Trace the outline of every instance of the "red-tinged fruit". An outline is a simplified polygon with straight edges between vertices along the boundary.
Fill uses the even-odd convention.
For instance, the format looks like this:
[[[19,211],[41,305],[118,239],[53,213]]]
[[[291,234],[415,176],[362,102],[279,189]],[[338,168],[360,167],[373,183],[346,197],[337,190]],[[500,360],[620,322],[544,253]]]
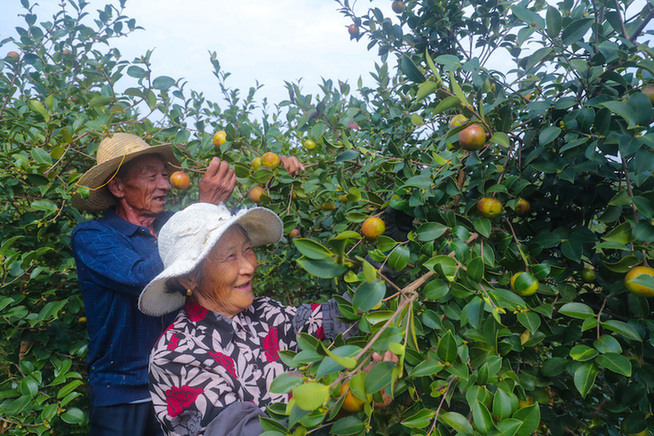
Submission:
[[[172,173],[170,177],[170,182],[171,186],[177,189],[181,190],[185,190],[189,188],[191,184],[190,177],[185,173],[181,171],[177,171]]]
[[[268,167],[272,170],[274,170],[279,166],[280,162],[279,156],[272,152],[266,152],[261,158],[261,162],[262,166]]]
[[[348,31],[351,36],[355,37],[359,35],[359,28],[356,24],[352,24],[348,26]]]
[[[15,51],[11,51],[7,53],[6,58],[10,61],[14,62],[18,60],[19,58],[19,53]]]
[[[525,216],[529,214],[530,210],[530,204],[526,199],[522,198],[520,198],[516,204],[514,208],[514,212],[519,216]]]
[[[255,203],[260,203],[262,195],[265,194],[265,190],[263,187],[259,186],[254,186],[256,187],[251,188],[249,192],[248,193],[248,198]]]
[[[486,141],[486,135],[484,129],[478,125],[474,124],[467,127],[459,133],[459,143],[460,147],[464,149],[469,151],[473,151],[481,149],[484,145]]]
[[[300,236],[300,232],[297,228],[293,228],[288,234],[288,236],[292,239]]]
[[[403,1],[399,0],[395,0],[392,4],[392,9],[395,13],[399,13],[398,14],[403,12],[405,8],[405,4]]]

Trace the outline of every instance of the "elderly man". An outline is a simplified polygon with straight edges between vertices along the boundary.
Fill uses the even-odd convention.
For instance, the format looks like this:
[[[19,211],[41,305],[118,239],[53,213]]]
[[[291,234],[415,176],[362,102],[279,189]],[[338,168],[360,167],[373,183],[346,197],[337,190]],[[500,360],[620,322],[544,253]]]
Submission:
[[[80,210],[105,211],[104,217],[79,224],[72,232],[72,244],[85,306],[89,338],[88,357],[89,384],[91,393],[91,436],[120,436],[161,435],[161,429],[154,416],[148,386],[148,357],[153,346],[171,319],[146,316],[138,310],[137,300],[145,285],[164,269],[157,250],[157,232],[172,214],[165,211],[169,188],[167,163],[176,162],[170,146],[150,146],[137,136],[123,133],[117,133],[102,141],[97,151],[97,164],[82,176],[78,184],[90,188],[88,198],[75,196],[72,203]],[[217,204],[228,200],[237,182],[233,170],[223,161],[213,158],[199,184],[199,201]],[[303,168],[295,158],[283,158],[282,162],[291,173]]]

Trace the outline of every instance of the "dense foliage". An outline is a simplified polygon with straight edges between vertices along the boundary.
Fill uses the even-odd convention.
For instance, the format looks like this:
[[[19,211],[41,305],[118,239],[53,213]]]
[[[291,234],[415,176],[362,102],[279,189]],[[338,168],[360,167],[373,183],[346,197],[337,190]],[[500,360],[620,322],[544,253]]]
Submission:
[[[354,43],[366,43],[380,54],[373,87],[324,80],[320,95],[304,95],[299,85],[288,83],[289,99],[271,107],[258,105],[254,87],[245,96],[230,86],[215,54],[210,58],[225,101],[208,102],[202,93],[186,89],[183,81],[152,73],[148,54],[128,62],[111,43],[140,28],[122,12],[125,1],[93,11],[85,0],[71,0],[52,18],[37,17],[38,7],[23,0],[25,23],[12,40],[19,49],[0,60],[0,220],[2,225],[0,301],[0,421],[6,434],[84,433],[88,399],[84,383],[85,319],[69,245],[71,228],[87,218],[69,204],[79,176],[92,165],[99,140],[110,132],[125,131],[143,136],[152,144],[173,143],[194,184],[212,155],[232,162],[241,182],[229,206],[252,205],[246,194],[252,184],[264,187],[263,204],[282,215],[286,233],[298,228],[301,236],[261,251],[257,290],[289,303],[337,296],[343,314],[358,328],[355,336],[330,343],[302,335],[299,353],[280,352],[281,358],[298,371],[277,378],[272,389],[293,394],[289,404],[272,405],[266,435],[303,434],[331,422],[331,434],[503,434],[633,434],[654,429],[652,414],[653,352],[649,300],[626,291],[623,277],[632,268],[654,260],[654,113],[645,86],[654,80],[654,54],[649,42],[654,8],[651,2],[566,0],[560,2],[419,0],[394,1],[395,16],[387,17],[378,9],[359,10],[343,0],[336,7],[354,26],[349,28]],[[252,168],[250,161],[268,151],[296,156],[308,166],[300,176],[291,176],[283,169]],[[371,215],[383,218],[392,237],[362,238],[361,223]],[[468,150],[462,133],[471,123],[482,127],[487,139],[479,150]],[[345,380],[363,404],[357,413],[340,410],[345,398],[340,388]],[[194,201],[197,189],[171,192],[173,209]],[[499,215],[477,208],[480,198],[498,199],[504,206]],[[374,361],[371,353],[391,350],[398,360]],[[216,148],[211,139],[217,130],[226,130],[228,140]],[[654,289],[653,278],[640,277],[637,283]],[[385,61],[397,58],[397,74]],[[382,391],[394,399],[384,408]],[[396,230],[407,222],[409,234]],[[339,296],[349,291],[352,302]]]

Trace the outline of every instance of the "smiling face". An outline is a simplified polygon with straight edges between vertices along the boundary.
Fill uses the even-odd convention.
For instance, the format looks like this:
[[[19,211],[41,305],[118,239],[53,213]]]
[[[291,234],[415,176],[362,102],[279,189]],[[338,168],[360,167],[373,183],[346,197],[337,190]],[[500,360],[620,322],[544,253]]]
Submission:
[[[257,267],[257,257],[253,250],[252,245],[244,230],[239,225],[233,225],[221,237],[202,264],[200,273],[193,294],[200,305],[227,317],[232,318],[240,312],[250,306],[253,301],[252,280]]]
[[[165,210],[167,194],[170,188],[167,171],[163,159],[156,155],[146,155],[132,159],[122,172],[107,185],[117,200],[116,212],[129,221],[142,226],[141,220],[149,218],[153,219]]]

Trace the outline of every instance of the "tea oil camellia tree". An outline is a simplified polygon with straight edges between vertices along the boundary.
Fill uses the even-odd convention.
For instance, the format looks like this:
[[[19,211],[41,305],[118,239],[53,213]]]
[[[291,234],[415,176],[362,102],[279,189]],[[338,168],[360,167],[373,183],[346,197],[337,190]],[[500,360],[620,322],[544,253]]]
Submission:
[[[633,434],[654,429],[652,414],[653,351],[649,299],[627,291],[625,277],[633,268],[654,263],[654,137],[652,104],[646,91],[654,79],[654,60],[650,41],[654,6],[649,3],[594,1],[531,2],[407,1],[389,17],[376,8],[356,11],[348,1],[335,2],[335,9],[358,28],[355,42],[380,52],[372,87],[324,79],[318,95],[305,95],[297,83],[287,82],[289,98],[273,105],[257,102],[257,86],[244,93],[231,87],[215,53],[208,60],[224,98],[214,103],[178,80],[152,72],[149,52],[134,60],[124,60],[111,42],[141,28],[124,14],[124,1],[93,10],[84,0],[69,0],[54,17],[40,17],[35,3],[23,0],[25,24],[0,46],[0,158],[1,266],[0,421],[5,434],[87,434],[88,394],[85,385],[85,317],[69,246],[72,227],[92,216],[73,209],[70,195],[86,191],[75,182],[93,163],[99,139],[119,130],[139,135],[152,144],[172,143],[181,162],[179,170],[197,177],[216,154],[234,167],[239,183],[228,207],[256,205],[247,195],[256,186],[265,194],[254,199],[282,216],[285,237],[279,244],[260,250],[256,291],[292,305],[334,297],[352,330],[332,342],[300,334],[298,350],[278,353],[290,371],[275,380],[270,389],[291,396],[288,403],[272,404],[262,424],[266,435],[307,434],[321,429],[331,434],[444,435]],[[282,166],[253,165],[267,153],[298,157],[307,169],[293,176]],[[459,133],[471,125],[482,127],[486,139],[478,150],[459,148]],[[197,184],[171,193],[170,209],[179,209],[197,199]],[[361,234],[362,223],[371,216],[382,218],[386,233],[371,240]],[[476,208],[482,197],[497,200],[503,207],[486,218]],[[640,273],[629,285],[654,289],[653,277]],[[528,201],[528,213],[518,213],[521,199]],[[449,125],[458,114],[467,120]],[[342,407],[354,399],[358,407]]]

